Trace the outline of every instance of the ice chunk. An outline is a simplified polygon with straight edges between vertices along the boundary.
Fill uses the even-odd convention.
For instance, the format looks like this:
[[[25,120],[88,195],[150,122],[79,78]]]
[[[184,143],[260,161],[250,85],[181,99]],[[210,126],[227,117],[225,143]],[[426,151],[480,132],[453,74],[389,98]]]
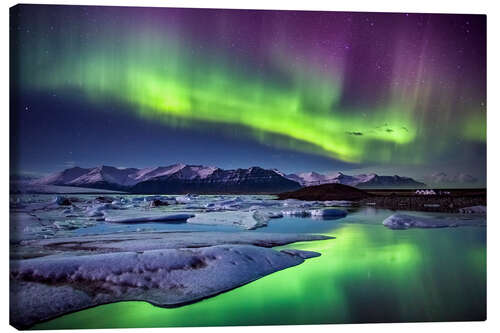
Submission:
[[[115,200],[114,199],[113,197],[105,196],[99,196],[95,198],[94,198],[93,202],[96,203],[111,203]]]
[[[260,227],[267,225],[269,218],[266,214],[262,214],[257,211],[225,211],[221,212],[212,212],[196,214],[195,218],[190,218],[187,223],[199,224],[222,225],[235,225],[245,229],[251,230]]]
[[[326,206],[330,206],[347,207],[352,206],[352,201],[342,200],[331,200],[329,201],[323,201],[323,205]]]
[[[193,201],[197,196],[198,195],[189,194],[185,194],[187,195],[175,197],[176,202],[179,203],[189,203]]]
[[[195,217],[195,214],[170,214],[166,215],[152,215],[132,217],[127,217],[123,218],[119,217],[106,217],[105,220],[106,222],[119,223],[132,223],[155,222],[186,222],[190,218]]]
[[[234,210],[240,208],[243,201],[240,197],[236,197],[228,200],[222,200],[211,202],[205,204],[205,207],[210,209],[213,210]]]
[[[167,206],[170,204],[166,201],[165,201],[158,199],[154,199],[156,200],[151,201],[149,206],[152,208],[156,207]]]
[[[65,206],[69,206],[71,205],[71,201],[67,198],[62,196],[58,196],[51,202],[58,205]]]
[[[57,229],[68,230],[73,230],[81,228],[89,227],[95,225],[95,223],[91,221],[80,219],[66,219],[68,220],[54,222],[53,224]]]
[[[98,204],[94,206],[90,206],[86,208],[85,214],[90,217],[97,217],[102,216],[104,215],[104,211],[109,210],[117,210],[126,209],[126,207],[122,207],[121,205],[118,205],[110,203],[101,203],[103,204]]]
[[[448,227],[471,226],[486,226],[486,219],[465,219],[457,217],[455,218],[439,218],[416,216],[401,214],[394,214],[387,218],[383,221],[383,225],[391,229],[398,229],[421,228],[441,228]]]
[[[347,212],[343,210],[330,208],[332,209],[325,209],[311,210],[311,215],[317,217],[343,217],[347,215]]]
[[[64,237],[24,241],[24,249],[30,249],[35,256],[39,256],[42,251],[48,254],[55,254],[74,251],[74,249],[94,254],[115,251],[125,252],[130,251],[141,251],[174,248],[182,248],[205,247],[226,244],[243,244],[267,247],[279,246],[301,241],[326,240],[334,237],[311,234],[285,233],[271,233],[251,231],[242,231],[238,232],[160,232],[126,233],[105,234],[88,236]],[[18,247],[12,249],[11,255],[16,255],[20,249],[28,258],[30,254]]]
[[[463,214],[486,214],[487,208],[486,210],[486,206],[470,206],[472,207],[467,207],[459,209],[459,212]]]
[[[281,218],[283,217],[283,213],[279,212],[275,212],[269,211],[271,212],[267,212],[263,213],[266,214],[268,218],[273,219]]]
[[[282,215],[289,216],[306,217],[311,216],[311,212],[308,210],[303,210],[297,209],[299,210],[285,210],[280,213],[284,214]]]

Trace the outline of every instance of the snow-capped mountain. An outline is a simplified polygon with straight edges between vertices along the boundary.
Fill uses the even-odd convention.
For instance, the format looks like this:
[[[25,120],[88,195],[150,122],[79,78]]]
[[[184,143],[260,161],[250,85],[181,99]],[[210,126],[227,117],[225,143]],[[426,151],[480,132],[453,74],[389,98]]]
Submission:
[[[276,193],[300,188],[300,184],[285,177],[276,171],[263,169],[259,167],[252,167],[247,169],[225,170],[211,166],[177,164],[169,166],[139,169],[133,168],[118,168],[110,166],[103,166],[87,169],[75,167],[50,175],[36,181],[36,185],[48,185],[73,186],[126,191],[136,193]]]
[[[111,166],[101,166],[93,168],[84,168],[74,167],[31,182],[37,185],[48,185],[69,186],[122,191],[138,193],[276,193],[294,190],[302,186],[307,186],[334,183],[364,188],[405,187],[420,187],[426,185],[408,177],[392,176],[381,176],[374,174],[347,175],[340,172],[330,175],[325,175],[315,172],[309,172],[297,174],[285,174],[275,169],[270,170],[257,167],[253,167],[246,169],[226,170],[211,166],[176,164],[149,168],[118,168]]]
[[[116,184],[122,186],[128,186],[132,185],[133,181],[130,176],[137,173],[138,169],[133,168],[119,169],[114,167],[108,166],[101,166],[92,169],[88,172],[66,183],[65,185],[78,186],[82,187],[92,184],[96,187],[100,184],[106,185],[107,184]]]
[[[347,175],[340,172],[329,176],[320,174],[313,172],[307,173],[285,175],[287,178],[298,182],[303,186],[310,186],[324,184],[335,183],[358,187],[366,188],[371,187],[375,188],[394,187],[421,187],[426,185],[409,177],[402,177],[397,175],[391,176],[380,176],[374,173],[368,174],[352,175]]]
[[[219,168],[205,167],[198,169],[195,167],[186,166],[190,169],[184,168],[168,176],[158,177],[145,181],[139,183],[132,187],[131,191],[135,193],[165,193],[165,191],[172,193],[196,193],[200,194],[207,193],[277,193],[300,188],[300,184],[284,177],[273,170],[268,170],[258,167],[252,167],[247,169],[225,170]],[[197,175],[192,175],[193,171]]]
[[[315,172],[305,172],[307,173],[302,173],[297,176],[302,179],[304,182],[309,183],[316,182],[321,183],[321,182],[326,180],[327,178],[326,176]]]
[[[65,185],[74,180],[86,174],[92,170],[78,167],[73,167],[50,175],[46,177],[41,178],[34,181],[34,184],[47,185]]]

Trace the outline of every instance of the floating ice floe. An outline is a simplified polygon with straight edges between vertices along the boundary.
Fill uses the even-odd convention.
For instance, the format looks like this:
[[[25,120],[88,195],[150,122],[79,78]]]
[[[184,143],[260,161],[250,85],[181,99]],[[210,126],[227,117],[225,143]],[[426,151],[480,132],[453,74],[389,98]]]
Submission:
[[[98,196],[92,200],[92,203],[100,204],[103,203],[111,203],[115,201],[116,200],[112,197],[108,196]]]
[[[330,206],[347,207],[352,206],[352,201],[342,200],[331,200],[329,201],[324,201],[321,203],[325,206]]]
[[[344,217],[348,214],[345,210],[329,208],[331,209],[325,209],[311,210],[311,216],[316,217],[330,218],[337,217]]]
[[[152,195],[146,196],[101,195],[83,196],[76,195],[66,196],[58,195],[55,199],[47,196],[25,196],[20,200],[13,199],[14,205],[10,211],[29,213],[36,216],[36,225],[30,225],[25,235],[21,235],[26,228],[18,228],[19,236],[13,238],[20,239],[50,236],[62,236],[69,230],[78,229],[79,224],[83,228],[88,225],[94,225],[98,222],[105,221],[124,221],[118,223],[134,223],[149,222],[147,217],[152,216],[175,214],[199,214],[201,218],[196,218],[188,222],[200,224],[236,226],[245,229],[253,229],[265,226],[271,218],[280,218],[285,215],[309,217],[309,210],[323,208],[328,205],[342,204],[338,202],[308,202],[292,199],[283,201],[275,200],[273,196],[253,196],[249,195],[233,196],[226,195],[210,196],[185,195],[181,196]],[[108,232],[108,229],[96,228],[98,233]],[[60,205],[56,202],[67,203],[68,199],[71,205]],[[176,198],[180,201],[188,204],[177,205]],[[167,220],[161,222],[180,222]],[[204,215],[210,213],[218,213],[213,215]]]
[[[306,217],[311,216],[311,211],[307,210],[303,210],[298,209],[294,210],[284,210],[280,213],[285,216],[289,216]]]
[[[176,197],[159,195],[153,195],[149,196],[143,197],[142,198],[137,198],[142,200],[139,201],[151,202],[149,201],[159,200],[167,202],[171,204],[175,203],[176,201]]]
[[[40,252],[51,254],[70,253],[76,249],[81,253],[86,252],[90,254],[116,252],[121,252],[155,250],[171,248],[193,248],[227,244],[243,244],[267,247],[272,247],[284,245],[300,241],[308,241],[332,239],[333,237],[311,234],[289,233],[272,233],[251,231],[223,232],[206,231],[202,232],[163,232],[121,233],[66,237],[30,240],[24,242],[25,248],[30,249],[34,256],[38,257]],[[12,249],[11,254],[16,255],[23,247]],[[25,258],[30,254],[24,253]]]
[[[151,208],[158,207],[169,206],[170,204],[169,202],[158,199],[154,199],[156,200],[150,201],[149,206]]]
[[[458,218],[439,218],[415,216],[403,214],[394,214],[387,218],[383,221],[383,225],[391,229],[398,229],[421,228],[440,228],[449,227],[472,226],[486,226],[486,219],[467,219],[456,217]]]
[[[283,213],[281,212],[274,212],[270,211],[268,212],[264,212],[264,213],[268,218],[273,219],[281,218],[283,217]]]
[[[190,218],[194,217],[194,214],[169,214],[165,215],[151,215],[147,216],[125,217],[126,218],[120,217],[106,217],[105,220],[106,222],[119,223],[132,223],[155,222],[186,222]]]
[[[486,206],[470,206],[472,207],[467,207],[459,209],[459,212],[463,214],[486,214],[487,211]]]
[[[236,197],[228,200],[220,200],[212,202],[207,203],[203,206],[211,210],[233,210],[241,208],[241,204],[243,201],[240,197]]]
[[[88,227],[95,225],[95,222],[87,220],[77,219],[72,220],[68,219],[67,220],[54,222],[53,224],[57,229],[66,230],[73,230],[81,228]]]
[[[266,226],[268,221],[270,217],[257,211],[224,211],[220,212],[212,212],[196,214],[196,216],[188,220],[188,223],[198,224],[221,225],[233,225],[249,230],[255,229],[261,227]]]
[[[181,196],[174,197],[177,203],[188,203],[192,202],[196,197],[197,199],[197,195],[189,194]]]
[[[82,210],[81,208],[74,205],[73,205],[68,208],[64,209],[61,213],[66,217],[72,217],[76,216],[82,212]]]
[[[67,198],[62,196],[58,196],[51,202],[53,203],[62,206],[69,206],[71,205],[71,201]]]
[[[99,204],[92,206],[87,207],[85,214],[89,217],[100,217],[106,215],[103,213],[107,210],[118,210],[125,209],[125,208],[119,205],[114,204],[110,203],[101,203],[103,204]]]

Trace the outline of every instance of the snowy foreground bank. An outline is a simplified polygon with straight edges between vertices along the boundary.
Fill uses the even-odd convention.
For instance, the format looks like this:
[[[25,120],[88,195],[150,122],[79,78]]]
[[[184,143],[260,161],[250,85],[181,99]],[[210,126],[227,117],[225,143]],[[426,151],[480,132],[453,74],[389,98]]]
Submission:
[[[187,241],[183,235],[167,235],[164,240],[161,235],[150,235],[146,242],[140,238],[134,239],[133,234],[121,239],[108,238],[97,240],[87,241],[80,239],[82,251],[89,251],[92,246],[101,250],[110,249],[111,253],[76,255],[51,255],[40,258],[11,261],[11,284],[10,288],[11,312],[11,323],[15,326],[21,328],[70,312],[101,304],[119,301],[142,300],[160,306],[177,306],[193,302],[237,287],[277,271],[300,264],[307,258],[319,256],[319,253],[295,250],[285,250],[279,251],[250,244],[266,242],[268,244],[284,244],[301,240],[324,239],[329,238],[324,236],[288,235],[284,240],[279,234],[275,236],[262,234],[239,237],[228,240],[220,235],[197,235],[192,233]],[[210,243],[224,243],[230,241],[238,242],[242,244],[204,246]],[[64,247],[70,248],[71,244],[60,244],[59,248]],[[205,239],[206,243],[200,245],[200,239]],[[168,248],[173,246],[184,246],[180,248]]]

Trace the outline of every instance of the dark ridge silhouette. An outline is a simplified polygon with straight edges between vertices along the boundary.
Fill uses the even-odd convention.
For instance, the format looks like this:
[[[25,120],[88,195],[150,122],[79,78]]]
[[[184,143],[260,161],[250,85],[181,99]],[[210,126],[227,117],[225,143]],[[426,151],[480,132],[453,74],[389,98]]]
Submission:
[[[278,194],[278,198],[282,200],[285,199],[295,199],[309,201],[345,200],[356,201],[370,197],[370,194],[362,190],[347,185],[339,184],[324,184],[321,185],[305,187],[291,192],[286,192]]]

